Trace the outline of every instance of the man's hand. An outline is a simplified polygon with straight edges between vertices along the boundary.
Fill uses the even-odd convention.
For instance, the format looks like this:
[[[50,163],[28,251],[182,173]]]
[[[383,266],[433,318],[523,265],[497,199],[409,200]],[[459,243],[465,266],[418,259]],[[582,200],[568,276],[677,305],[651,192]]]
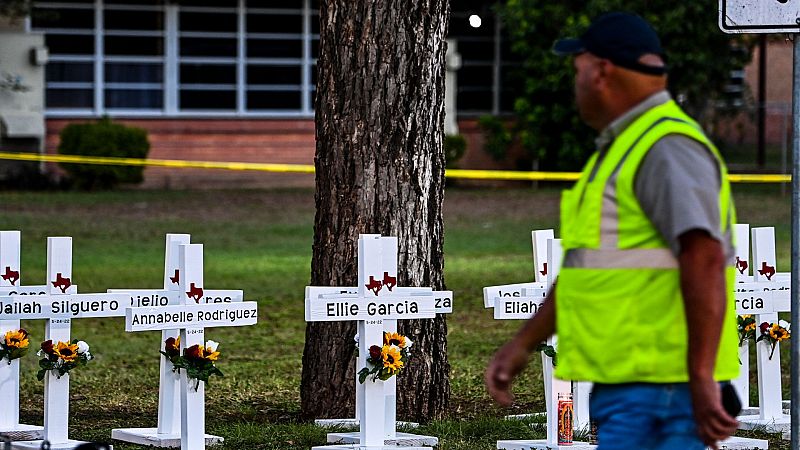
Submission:
[[[511,392],[511,387],[513,380],[524,368],[527,364],[529,356],[528,350],[515,339],[509,342],[496,352],[485,373],[485,381],[488,391],[492,398],[500,404],[504,406],[510,406],[513,401],[513,395]]]
[[[678,258],[680,267],[681,285],[688,327],[688,355],[689,383],[698,435],[709,446],[716,449],[716,442],[733,435],[739,423],[727,413],[723,408],[719,384],[713,380],[714,369],[722,327],[727,307],[727,288],[725,278],[726,261],[721,243],[702,230],[691,230],[679,236],[681,250]]]
[[[689,382],[698,434],[702,441],[715,450],[717,442],[727,438],[735,432],[739,425],[738,421],[727,413],[722,404],[720,385],[712,379],[702,380],[695,379]]]
[[[489,393],[500,405],[509,406],[513,401],[513,395],[511,391],[511,385],[514,379],[526,366],[531,352],[536,346],[555,332],[555,287],[553,286],[536,314],[528,319],[513,339],[498,350],[489,364],[485,373],[485,382]]]

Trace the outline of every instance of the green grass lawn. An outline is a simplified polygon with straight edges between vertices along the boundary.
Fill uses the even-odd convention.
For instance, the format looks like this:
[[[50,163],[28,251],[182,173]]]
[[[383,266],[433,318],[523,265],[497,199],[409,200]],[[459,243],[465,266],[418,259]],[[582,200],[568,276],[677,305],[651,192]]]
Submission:
[[[245,297],[260,303],[260,317],[258,326],[207,330],[206,337],[221,342],[223,378],[213,379],[206,393],[208,431],[226,437],[225,449],[306,449],[325,442],[325,432],[299,420],[299,388],[305,324],[303,320],[303,287],[309,283],[314,210],[313,192],[305,190],[275,190],[267,191],[132,191],[105,193],[0,193],[0,230],[22,230],[22,282],[27,285],[44,283],[46,236],[73,236],[73,280],[83,292],[100,292],[110,288],[156,288],[162,286],[165,233],[191,233],[193,242],[205,243],[205,288],[245,290]],[[482,286],[532,280],[530,229],[557,227],[558,193],[554,190],[505,189],[501,190],[448,190],[445,197],[445,281],[455,293],[455,311],[449,318],[449,343],[453,394],[448,418],[424,426],[423,431],[441,437],[439,449],[494,449],[496,439],[543,438],[543,427],[500,419],[503,415],[544,410],[539,358],[534,358],[531,366],[516,384],[517,406],[507,410],[494,406],[483,389],[482,372],[493,351],[516,331],[519,321],[493,321],[491,311],[482,307]],[[123,319],[76,319],[71,335],[89,342],[98,359],[71,376],[71,438],[109,441],[111,428],[156,426],[159,333],[125,333]],[[790,202],[775,186],[736,186],[740,222],[777,227],[779,270],[789,271],[789,240]],[[42,386],[35,378],[36,358],[30,355],[23,360],[22,393],[23,421],[41,424]],[[33,333],[32,341],[39,342],[45,333],[42,321],[23,324]],[[115,448],[122,450],[143,448],[115,442]],[[775,439],[770,448],[789,448]],[[788,370],[783,389],[788,392]]]

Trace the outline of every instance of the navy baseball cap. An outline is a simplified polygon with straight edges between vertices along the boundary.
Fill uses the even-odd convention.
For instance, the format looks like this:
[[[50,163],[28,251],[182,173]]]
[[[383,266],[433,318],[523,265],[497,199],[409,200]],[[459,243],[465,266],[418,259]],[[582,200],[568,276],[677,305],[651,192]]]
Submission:
[[[665,55],[658,36],[652,26],[641,17],[635,14],[623,12],[614,12],[601,15],[594,19],[586,31],[578,38],[567,38],[556,41],[552,49],[558,56],[572,55],[587,52],[601,58],[610,60],[614,64],[627,69],[651,75],[664,75],[667,71],[667,66],[655,66],[642,64],[638,60],[645,54],[656,54],[665,59]]]

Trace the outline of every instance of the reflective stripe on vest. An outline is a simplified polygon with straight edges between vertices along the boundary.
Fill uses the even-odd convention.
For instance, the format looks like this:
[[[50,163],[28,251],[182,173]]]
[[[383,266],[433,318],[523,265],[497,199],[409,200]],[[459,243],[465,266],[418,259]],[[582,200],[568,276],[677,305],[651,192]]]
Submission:
[[[568,251],[564,258],[563,267],[570,268],[624,269],[629,268],[674,269],[678,269],[678,262],[671,250],[663,248],[647,249],[614,249],[604,248],[602,249],[573,249]]]

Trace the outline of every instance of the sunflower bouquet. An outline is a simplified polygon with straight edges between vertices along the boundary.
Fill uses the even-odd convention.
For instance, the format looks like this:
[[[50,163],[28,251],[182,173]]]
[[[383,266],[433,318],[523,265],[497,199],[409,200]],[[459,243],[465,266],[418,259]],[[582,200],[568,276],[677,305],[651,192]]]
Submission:
[[[39,364],[40,369],[37,374],[37,380],[42,381],[48,371],[54,371],[58,379],[77,367],[87,365],[94,357],[89,351],[89,346],[86,342],[75,339],[70,342],[63,342],[59,341],[55,344],[52,340],[42,341],[41,348],[36,355],[41,357]]]
[[[359,372],[359,382],[363,384],[371,374],[373,382],[379,379],[385,381],[402,371],[407,365],[408,360],[413,342],[407,337],[397,333],[384,332],[383,346],[374,345],[369,348],[369,356],[367,360],[368,367],[363,368]]]
[[[5,333],[4,339],[0,343],[0,360],[6,359],[9,365],[14,360],[23,357],[28,352],[29,344],[28,332],[24,329],[17,330],[11,330]]]
[[[751,339],[755,339],[755,329],[757,328],[756,321],[753,315],[749,314],[737,316],[737,324],[739,336],[739,346],[742,346],[745,340]]]
[[[224,376],[221,370],[216,367],[216,362],[221,354],[218,350],[219,343],[212,340],[207,341],[204,345],[196,344],[183,350],[183,354],[180,353],[180,338],[168,338],[165,342],[165,350],[160,352],[172,362],[173,366],[173,371],[179,372],[181,369],[185,369],[188,378],[195,380],[195,392],[199,388],[200,380],[207,384],[211,376],[215,375],[220,376]]]
[[[763,322],[759,327],[761,335],[756,340],[756,342],[765,341],[769,342],[771,345],[771,350],[769,358],[771,360],[776,347],[779,342],[786,340],[790,338],[790,324],[782,319],[777,323],[773,323]]]

